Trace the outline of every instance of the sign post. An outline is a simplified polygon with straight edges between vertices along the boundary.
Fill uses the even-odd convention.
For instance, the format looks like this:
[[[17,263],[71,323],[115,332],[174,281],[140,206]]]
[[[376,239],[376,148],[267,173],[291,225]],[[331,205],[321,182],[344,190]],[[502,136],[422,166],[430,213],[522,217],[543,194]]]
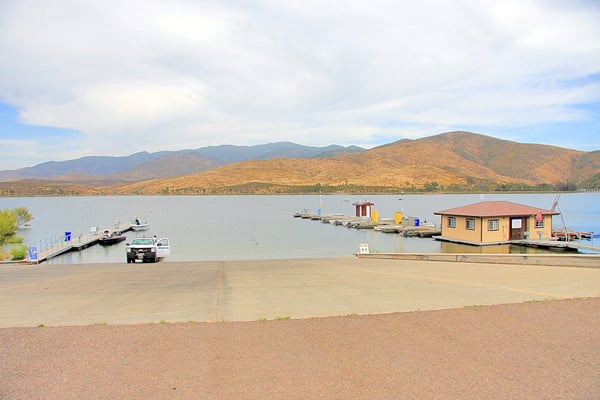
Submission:
[[[39,260],[38,259],[38,255],[37,248],[34,246],[29,246],[29,258],[31,262],[37,264]]]

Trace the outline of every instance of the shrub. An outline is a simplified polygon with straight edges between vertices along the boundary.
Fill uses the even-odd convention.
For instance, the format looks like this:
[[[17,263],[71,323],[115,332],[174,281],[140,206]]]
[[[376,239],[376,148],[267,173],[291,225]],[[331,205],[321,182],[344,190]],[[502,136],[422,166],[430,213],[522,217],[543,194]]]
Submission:
[[[28,253],[28,249],[26,245],[22,244],[16,244],[11,247],[12,260],[18,261],[19,260],[23,260],[27,257]]]

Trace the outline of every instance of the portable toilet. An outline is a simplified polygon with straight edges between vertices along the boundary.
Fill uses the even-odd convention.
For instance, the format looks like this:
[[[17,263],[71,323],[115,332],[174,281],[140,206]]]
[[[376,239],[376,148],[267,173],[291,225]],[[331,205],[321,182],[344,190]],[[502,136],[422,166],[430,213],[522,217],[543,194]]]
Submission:
[[[401,212],[396,212],[395,215],[394,222],[396,225],[400,225],[402,223],[403,219],[403,213]]]
[[[379,214],[377,210],[373,210],[372,212],[371,221],[374,222],[379,222]]]

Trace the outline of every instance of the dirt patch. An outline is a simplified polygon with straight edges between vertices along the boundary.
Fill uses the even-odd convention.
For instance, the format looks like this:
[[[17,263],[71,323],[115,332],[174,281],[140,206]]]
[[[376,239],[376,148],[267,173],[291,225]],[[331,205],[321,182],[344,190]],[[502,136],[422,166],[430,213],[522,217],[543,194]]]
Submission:
[[[268,321],[129,325],[107,325],[0,329],[0,399],[7,399],[305,399],[447,399],[451,398],[472,399],[506,398],[519,399],[600,399],[600,298],[592,298],[392,314]]]

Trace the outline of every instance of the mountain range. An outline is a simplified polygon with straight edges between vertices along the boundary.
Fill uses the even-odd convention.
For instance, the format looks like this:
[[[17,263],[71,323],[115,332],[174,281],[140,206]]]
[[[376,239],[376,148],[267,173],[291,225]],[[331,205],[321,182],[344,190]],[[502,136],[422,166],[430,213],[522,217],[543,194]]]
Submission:
[[[600,180],[600,151],[586,152],[539,144],[528,144],[499,139],[479,134],[461,131],[446,133],[414,140],[404,139],[368,150],[353,146],[311,147],[285,142],[253,146],[215,146],[192,150],[151,153],[143,152],[124,157],[87,157],[76,160],[44,163],[34,167],[0,173],[0,194],[7,195],[62,194],[197,194],[220,193],[290,193],[323,191],[338,191],[342,192],[416,190],[434,191],[439,190],[455,191],[472,189],[507,190],[559,190],[579,188],[598,189]]]
[[[68,161],[50,161],[30,167],[13,170],[0,171],[0,182],[27,179],[55,179],[75,181],[86,183],[102,181],[106,183],[111,182],[136,181],[147,179],[180,176],[205,171],[227,164],[249,160],[263,160],[277,158],[304,158],[331,157],[350,152],[361,152],[366,149],[354,146],[345,147],[334,145],[323,147],[306,146],[287,142],[279,142],[252,146],[244,146],[224,145],[176,151],[164,151],[152,153],[146,152],[141,152],[122,157],[110,156],[90,156]]]

